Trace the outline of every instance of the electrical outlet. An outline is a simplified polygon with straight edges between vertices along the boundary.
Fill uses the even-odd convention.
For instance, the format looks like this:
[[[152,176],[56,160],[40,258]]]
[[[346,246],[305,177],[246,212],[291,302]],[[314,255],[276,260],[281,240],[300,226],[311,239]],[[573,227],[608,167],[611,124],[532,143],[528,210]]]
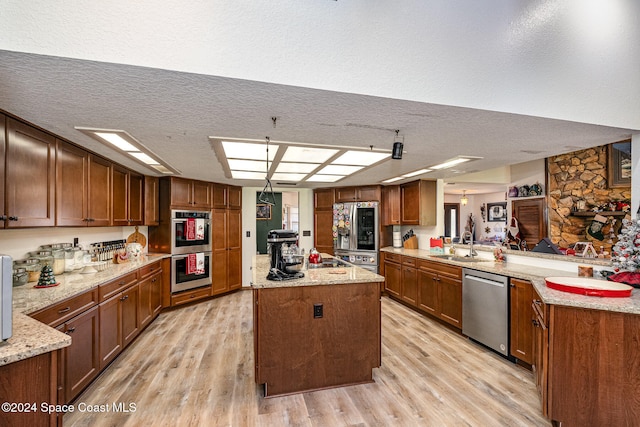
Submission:
[[[314,307],[313,315],[314,313],[314,318],[322,318],[323,316],[323,304],[314,304],[313,309]]]

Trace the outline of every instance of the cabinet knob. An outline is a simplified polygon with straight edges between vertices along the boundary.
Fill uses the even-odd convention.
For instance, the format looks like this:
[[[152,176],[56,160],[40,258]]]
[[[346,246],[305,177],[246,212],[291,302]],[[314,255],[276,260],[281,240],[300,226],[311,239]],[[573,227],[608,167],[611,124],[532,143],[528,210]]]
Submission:
[[[0,221],[5,221],[7,218],[5,215],[0,215]]]
[[[532,324],[534,327],[538,327],[540,324],[536,319],[532,319]]]
[[[126,295],[120,298],[120,301],[124,301],[128,299],[129,297],[129,295]]]
[[[150,281],[152,282],[156,282],[157,280],[157,278],[155,278]]]
[[[542,304],[543,303],[539,300],[535,299],[533,300],[533,304],[538,305],[536,306],[541,306]]]
[[[11,221],[18,221],[19,218],[16,216],[10,216],[7,218]]]

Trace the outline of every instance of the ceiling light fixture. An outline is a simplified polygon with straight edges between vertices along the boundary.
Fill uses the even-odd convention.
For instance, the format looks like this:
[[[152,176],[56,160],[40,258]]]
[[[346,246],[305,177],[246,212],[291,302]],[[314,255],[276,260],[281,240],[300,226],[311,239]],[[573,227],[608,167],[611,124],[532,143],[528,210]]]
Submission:
[[[479,159],[482,157],[462,156],[458,156],[458,157],[451,159],[436,165],[429,167],[437,170],[449,168],[462,163],[477,159]]]
[[[115,149],[140,164],[164,175],[179,175],[180,171],[174,168],[160,158],[131,135],[125,131],[121,130],[101,129],[75,126],[75,129],[96,140],[112,149]]]
[[[463,194],[460,200],[461,205],[465,206],[466,205],[468,204],[468,197],[466,195],[466,190],[463,190]]]
[[[399,135],[399,129],[398,129],[396,130],[395,131],[396,135],[394,141],[392,153],[392,159],[402,159],[403,151],[403,137],[401,142]]]

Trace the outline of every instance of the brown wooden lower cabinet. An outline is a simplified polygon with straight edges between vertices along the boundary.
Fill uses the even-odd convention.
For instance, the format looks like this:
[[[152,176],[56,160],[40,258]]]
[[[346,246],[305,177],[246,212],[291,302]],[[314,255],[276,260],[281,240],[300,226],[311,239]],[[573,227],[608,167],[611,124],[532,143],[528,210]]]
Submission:
[[[100,349],[100,370],[104,369],[122,350],[122,321],[120,305],[120,294],[117,294],[108,300],[100,304],[99,308],[100,318],[100,331],[99,335]]]
[[[640,315],[636,314],[554,305],[534,304],[538,325],[536,331],[536,353],[534,364],[542,398],[543,407],[548,418],[564,427],[581,426],[627,426],[638,425],[640,418],[640,406],[637,401],[640,388]]]
[[[414,306],[417,306],[418,294],[417,274],[416,265],[416,258],[403,256],[402,258],[401,291],[401,296],[402,300]]]
[[[417,263],[418,269],[418,303],[416,307],[428,313],[459,329],[462,329],[462,268],[434,261],[419,259]]]
[[[66,403],[71,401],[97,376],[100,371],[99,342],[99,310],[97,305],[59,326],[57,329],[71,336],[73,341],[70,346],[61,349],[61,355],[59,359],[58,384],[60,391],[59,402]]]
[[[385,290],[391,295],[399,298],[401,297],[402,275],[402,269],[400,264],[392,260],[385,256],[384,266],[385,276]]]
[[[12,403],[27,403],[36,405],[33,411],[18,411],[14,412],[0,411],[0,426],[25,427],[56,426],[57,422],[56,414],[53,410],[51,414],[41,411],[41,404],[54,405],[58,404],[57,395],[57,369],[59,350],[43,354],[5,365],[0,366],[0,396],[3,396],[5,401]]]
[[[534,315],[531,303],[533,300],[533,284],[529,281],[511,278],[510,281],[510,311],[511,315],[510,324],[510,354],[514,357],[528,365],[532,365],[535,327],[532,321]]]
[[[186,304],[210,297],[212,290],[211,285],[210,285],[171,295],[171,306],[176,306]]]
[[[139,322],[140,328],[143,328],[153,320],[162,307],[162,301],[161,297],[162,293],[162,286],[161,282],[162,278],[162,271],[160,270],[152,275],[143,279],[138,283],[139,289]]]

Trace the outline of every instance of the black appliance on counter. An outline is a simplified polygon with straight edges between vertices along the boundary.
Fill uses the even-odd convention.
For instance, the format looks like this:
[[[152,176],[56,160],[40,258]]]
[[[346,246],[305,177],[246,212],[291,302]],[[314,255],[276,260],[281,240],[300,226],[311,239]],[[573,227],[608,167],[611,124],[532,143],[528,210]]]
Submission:
[[[301,266],[304,258],[293,254],[285,254],[285,250],[288,250],[290,246],[297,243],[298,239],[298,233],[293,230],[270,230],[267,236],[268,250],[270,254],[270,269],[266,279],[277,281],[296,279],[304,277],[304,273],[298,271],[294,271],[294,268]]]

